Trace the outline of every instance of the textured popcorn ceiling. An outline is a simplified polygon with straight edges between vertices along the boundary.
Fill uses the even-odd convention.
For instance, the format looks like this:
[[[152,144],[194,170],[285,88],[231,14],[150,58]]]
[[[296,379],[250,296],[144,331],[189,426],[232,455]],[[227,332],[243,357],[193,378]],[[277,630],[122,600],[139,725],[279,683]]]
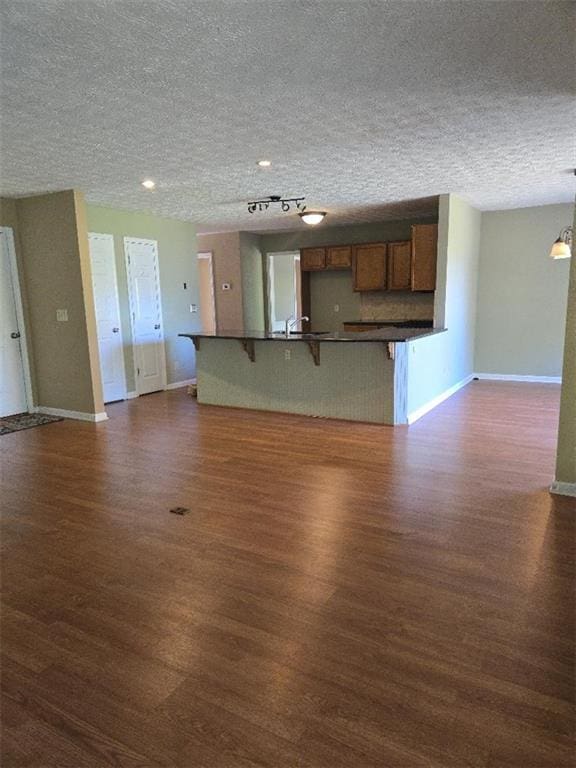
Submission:
[[[272,194],[305,195],[309,206],[328,210],[331,224],[357,223],[429,212],[438,193],[455,192],[483,210],[572,201],[574,194],[574,55],[572,47],[575,4],[558,2],[484,2],[293,0],[210,0],[203,2],[164,0],[2,0],[2,127],[1,194],[15,196],[73,187],[84,190],[90,202],[193,220],[203,232],[238,228],[257,230],[302,226],[294,216],[270,211],[248,215],[245,201]],[[157,190],[146,193],[138,182],[148,176],[158,181]],[[270,158],[275,165],[267,171],[255,167],[257,158]]]

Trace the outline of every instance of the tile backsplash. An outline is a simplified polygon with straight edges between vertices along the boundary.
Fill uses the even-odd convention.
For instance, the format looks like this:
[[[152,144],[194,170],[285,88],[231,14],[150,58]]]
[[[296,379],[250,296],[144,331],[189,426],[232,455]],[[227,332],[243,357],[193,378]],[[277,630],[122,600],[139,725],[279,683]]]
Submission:
[[[418,320],[433,319],[434,313],[434,293],[388,292],[365,292],[360,295],[360,319],[365,321],[378,320],[393,320],[410,319]]]

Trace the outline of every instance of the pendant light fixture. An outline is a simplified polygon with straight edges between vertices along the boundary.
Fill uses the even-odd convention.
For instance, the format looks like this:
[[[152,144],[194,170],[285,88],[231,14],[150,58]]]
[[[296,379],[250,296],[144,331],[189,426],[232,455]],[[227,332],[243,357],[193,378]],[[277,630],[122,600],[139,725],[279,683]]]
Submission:
[[[322,222],[326,215],[326,212],[314,211],[305,211],[298,214],[302,220],[307,224],[313,226],[317,225]]]
[[[568,226],[561,230],[559,236],[552,246],[549,257],[555,260],[569,258],[571,257],[571,247],[573,239],[573,226]]]

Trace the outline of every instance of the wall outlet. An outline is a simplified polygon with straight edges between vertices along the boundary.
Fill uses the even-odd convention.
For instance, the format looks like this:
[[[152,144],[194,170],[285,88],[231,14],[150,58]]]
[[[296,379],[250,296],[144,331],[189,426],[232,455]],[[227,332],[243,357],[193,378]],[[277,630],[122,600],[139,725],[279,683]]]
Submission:
[[[284,352],[284,359],[286,360],[290,360],[291,358],[291,350],[289,349],[285,349]]]
[[[197,313],[197,305],[195,304],[190,304],[190,313]]]
[[[68,320],[68,313],[67,309],[57,309],[56,312],[56,320],[59,322],[67,322]]]
[[[335,304],[334,307],[334,312],[337,313],[340,311],[340,306],[339,304]]]

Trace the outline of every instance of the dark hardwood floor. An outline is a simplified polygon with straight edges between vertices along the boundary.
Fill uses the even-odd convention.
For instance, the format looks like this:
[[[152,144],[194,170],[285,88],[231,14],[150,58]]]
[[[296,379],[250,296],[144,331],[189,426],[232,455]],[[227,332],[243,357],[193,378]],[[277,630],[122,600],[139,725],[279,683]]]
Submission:
[[[72,768],[115,766],[177,766],[183,768],[554,768],[573,767],[574,625],[573,598],[575,500],[550,496],[546,489],[553,475],[559,391],[557,386],[475,382],[408,429],[198,406],[181,390],[109,406],[110,421],[96,425],[67,421],[1,437],[4,597],[2,611],[3,767]],[[186,517],[168,513],[176,505],[191,509]]]

